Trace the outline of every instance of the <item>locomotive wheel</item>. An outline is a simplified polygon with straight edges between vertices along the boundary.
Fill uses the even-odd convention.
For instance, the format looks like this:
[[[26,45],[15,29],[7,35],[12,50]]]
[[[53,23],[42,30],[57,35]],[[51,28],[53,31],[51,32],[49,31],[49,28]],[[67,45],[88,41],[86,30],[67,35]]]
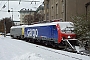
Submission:
[[[11,35],[11,38],[14,39],[14,37],[15,36]]]
[[[45,44],[45,46],[48,46],[48,41],[46,41]]]
[[[27,39],[29,40],[27,41],[31,43],[31,39]]]
[[[35,40],[34,39],[30,39],[31,44],[32,43],[35,43]]]
[[[58,44],[53,42],[50,42],[51,46],[54,48],[58,48]]]
[[[20,38],[23,39],[24,39],[24,36],[21,35]]]
[[[29,42],[29,39],[25,39],[26,42]]]

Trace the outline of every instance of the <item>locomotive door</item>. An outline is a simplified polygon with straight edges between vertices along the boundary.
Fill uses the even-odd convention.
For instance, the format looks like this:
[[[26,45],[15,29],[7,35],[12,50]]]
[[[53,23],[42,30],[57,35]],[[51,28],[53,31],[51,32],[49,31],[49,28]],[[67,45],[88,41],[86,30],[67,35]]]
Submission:
[[[57,40],[56,39],[58,38],[58,34],[57,29],[55,25],[53,25],[52,30],[52,35],[53,39]]]

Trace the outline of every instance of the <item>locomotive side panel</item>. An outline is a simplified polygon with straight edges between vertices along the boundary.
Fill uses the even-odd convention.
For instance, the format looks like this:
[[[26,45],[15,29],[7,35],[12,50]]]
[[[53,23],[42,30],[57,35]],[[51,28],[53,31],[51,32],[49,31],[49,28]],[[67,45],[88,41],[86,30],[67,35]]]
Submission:
[[[58,37],[58,31],[56,25],[53,25],[52,30],[52,36],[55,43],[58,43],[58,39],[59,35]]]
[[[31,27],[26,27],[24,31],[25,31],[25,35],[24,33],[25,37],[36,39],[36,38],[42,40],[50,40],[48,41],[52,40],[56,42],[57,42],[58,38],[57,29],[56,30],[55,25],[48,25],[50,26],[45,26]]]
[[[10,33],[13,38],[16,38],[22,35],[22,28],[14,28],[10,30]]]

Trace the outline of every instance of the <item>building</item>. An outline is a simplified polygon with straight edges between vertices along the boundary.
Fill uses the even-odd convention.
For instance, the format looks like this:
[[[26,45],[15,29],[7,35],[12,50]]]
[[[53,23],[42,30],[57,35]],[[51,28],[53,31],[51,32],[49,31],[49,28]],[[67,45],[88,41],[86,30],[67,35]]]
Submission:
[[[27,9],[24,8],[19,11],[20,15],[20,22],[21,26],[23,24],[27,24],[29,23],[24,21],[24,17],[27,15],[34,15],[35,11],[34,11]]]
[[[44,12],[44,5],[40,5],[37,9],[36,12],[39,13],[43,14]]]
[[[44,10],[45,14],[45,20],[48,20],[59,19],[63,21],[72,21],[72,17],[75,16],[82,15],[83,14],[87,14],[90,10],[90,0],[44,0],[44,8],[45,12]]]
[[[44,5],[42,4],[37,8],[36,13],[36,14],[40,15],[39,18],[39,22],[41,22],[45,19],[44,16]]]

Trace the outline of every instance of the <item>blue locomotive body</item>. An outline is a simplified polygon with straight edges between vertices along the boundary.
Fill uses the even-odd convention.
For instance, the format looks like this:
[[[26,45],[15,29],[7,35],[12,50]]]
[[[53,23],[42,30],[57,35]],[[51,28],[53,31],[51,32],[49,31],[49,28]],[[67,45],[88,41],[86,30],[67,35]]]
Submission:
[[[73,25],[72,27],[73,24],[70,22],[54,22],[50,23],[45,23],[39,24],[29,25],[24,28],[24,36],[25,38],[30,39],[31,37],[31,39],[41,40],[45,41],[43,40],[52,42],[56,43],[60,43],[64,40],[62,39],[69,39],[67,38],[71,39],[75,38],[75,34],[72,32],[73,28],[72,29]],[[34,41],[35,40],[33,40],[33,41]]]
[[[27,38],[39,39],[44,40],[54,40],[57,44],[58,40],[57,42],[58,38],[58,32],[56,26],[57,25],[48,25],[44,26],[35,26],[31,27],[33,26],[27,27],[25,27],[24,33],[25,31],[24,36]]]

